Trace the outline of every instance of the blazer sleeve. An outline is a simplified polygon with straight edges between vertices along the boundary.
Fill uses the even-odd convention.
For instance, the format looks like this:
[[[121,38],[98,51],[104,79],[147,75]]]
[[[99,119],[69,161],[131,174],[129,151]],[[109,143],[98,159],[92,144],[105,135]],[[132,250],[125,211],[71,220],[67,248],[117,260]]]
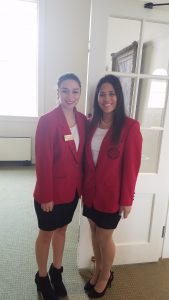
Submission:
[[[51,125],[46,118],[42,117],[41,117],[38,124],[36,132],[35,143],[36,168],[37,181],[38,199],[39,202],[42,203],[53,201],[53,147],[52,138]]]
[[[141,162],[142,140],[142,136],[140,130],[140,126],[139,124],[136,120],[133,125],[129,130],[125,143],[124,147],[124,151],[122,167],[122,179],[121,186],[120,201],[120,205],[124,206],[128,206],[132,205],[133,200],[134,196],[135,187],[138,174]]]

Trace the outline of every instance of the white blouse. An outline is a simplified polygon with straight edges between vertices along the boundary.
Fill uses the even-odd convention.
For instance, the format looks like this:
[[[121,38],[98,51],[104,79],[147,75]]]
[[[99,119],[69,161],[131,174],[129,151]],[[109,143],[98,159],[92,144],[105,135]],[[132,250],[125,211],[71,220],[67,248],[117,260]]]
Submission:
[[[79,143],[79,134],[78,129],[76,123],[74,126],[70,128],[75,144],[77,152],[78,151]]]
[[[94,164],[96,165],[100,149],[102,142],[108,130],[109,129],[105,129],[97,128],[94,134],[92,139],[91,146],[92,153]]]

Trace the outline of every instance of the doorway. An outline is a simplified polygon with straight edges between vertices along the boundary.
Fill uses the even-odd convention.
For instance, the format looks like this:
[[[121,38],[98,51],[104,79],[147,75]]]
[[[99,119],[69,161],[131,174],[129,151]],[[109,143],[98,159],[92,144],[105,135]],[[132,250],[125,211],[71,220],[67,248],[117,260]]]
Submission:
[[[96,84],[101,77],[106,74],[111,73],[119,77],[122,83],[124,93],[126,102],[126,111],[128,115],[136,119],[140,122],[143,139],[143,144],[142,163],[136,186],[135,197],[132,212],[127,220],[122,220],[114,235],[117,249],[115,264],[124,264],[157,261],[162,255],[164,236],[164,230],[166,223],[169,189],[168,185],[169,169],[166,165],[168,163],[167,154],[169,150],[169,141],[167,132],[169,132],[169,112],[168,97],[169,75],[169,27],[168,18],[169,14],[160,11],[150,14],[144,9],[143,4],[137,1],[134,3],[130,0],[126,1],[124,9],[124,1],[106,0],[107,1],[96,0],[92,1],[91,23],[89,60],[88,67],[88,83],[87,102],[86,109],[87,113],[92,113],[92,101]],[[78,261],[79,267],[85,267],[89,266],[92,253],[89,228],[86,220],[82,216],[81,221],[79,243],[79,250]]]

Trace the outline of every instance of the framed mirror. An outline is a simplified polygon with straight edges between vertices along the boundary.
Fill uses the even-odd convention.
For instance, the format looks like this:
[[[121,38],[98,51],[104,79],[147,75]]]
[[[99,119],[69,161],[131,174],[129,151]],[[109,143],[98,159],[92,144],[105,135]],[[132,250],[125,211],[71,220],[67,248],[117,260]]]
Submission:
[[[140,34],[141,22],[137,20],[126,19],[122,18],[108,17],[107,43],[106,52],[106,56],[105,71],[118,71],[126,73],[134,73],[136,69],[136,64],[138,43]]]

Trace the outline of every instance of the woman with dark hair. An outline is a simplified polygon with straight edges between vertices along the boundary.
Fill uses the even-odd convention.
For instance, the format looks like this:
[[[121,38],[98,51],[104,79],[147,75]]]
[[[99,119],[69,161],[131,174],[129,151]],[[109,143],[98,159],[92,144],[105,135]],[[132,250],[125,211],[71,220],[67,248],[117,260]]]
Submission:
[[[119,79],[115,76],[111,75],[107,75],[99,80],[95,93],[93,117],[89,124],[85,155],[85,175],[83,189],[83,215],[87,217],[91,228],[93,250],[96,261],[95,270],[90,280],[85,284],[84,288],[90,298],[101,298],[105,293],[107,288],[110,287],[113,279],[113,273],[111,269],[113,263],[115,252],[115,246],[112,238],[113,232],[122,216],[126,219],[130,212],[133,199],[136,181],[140,166],[141,159],[142,137],[140,131],[140,127],[137,121],[126,116],[124,105],[124,99],[121,85]]]
[[[37,290],[42,294],[44,300],[55,300],[59,297],[63,297],[67,295],[66,289],[62,279],[62,273],[63,271],[62,262],[67,226],[71,221],[78,202],[78,199],[81,195],[82,173],[82,162],[85,137],[86,120],[85,116],[76,111],[76,106],[79,101],[81,92],[81,84],[79,78],[74,74],[68,73],[61,76],[58,81],[58,96],[60,103],[58,107],[41,117],[37,127],[35,143],[36,163],[36,171],[37,179],[34,194],[34,203],[38,221],[39,233],[36,242],[36,257],[38,268],[35,278],[35,282],[37,286]],[[47,266],[50,244],[52,243],[53,252],[53,261],[50,267],[48,276]]]

